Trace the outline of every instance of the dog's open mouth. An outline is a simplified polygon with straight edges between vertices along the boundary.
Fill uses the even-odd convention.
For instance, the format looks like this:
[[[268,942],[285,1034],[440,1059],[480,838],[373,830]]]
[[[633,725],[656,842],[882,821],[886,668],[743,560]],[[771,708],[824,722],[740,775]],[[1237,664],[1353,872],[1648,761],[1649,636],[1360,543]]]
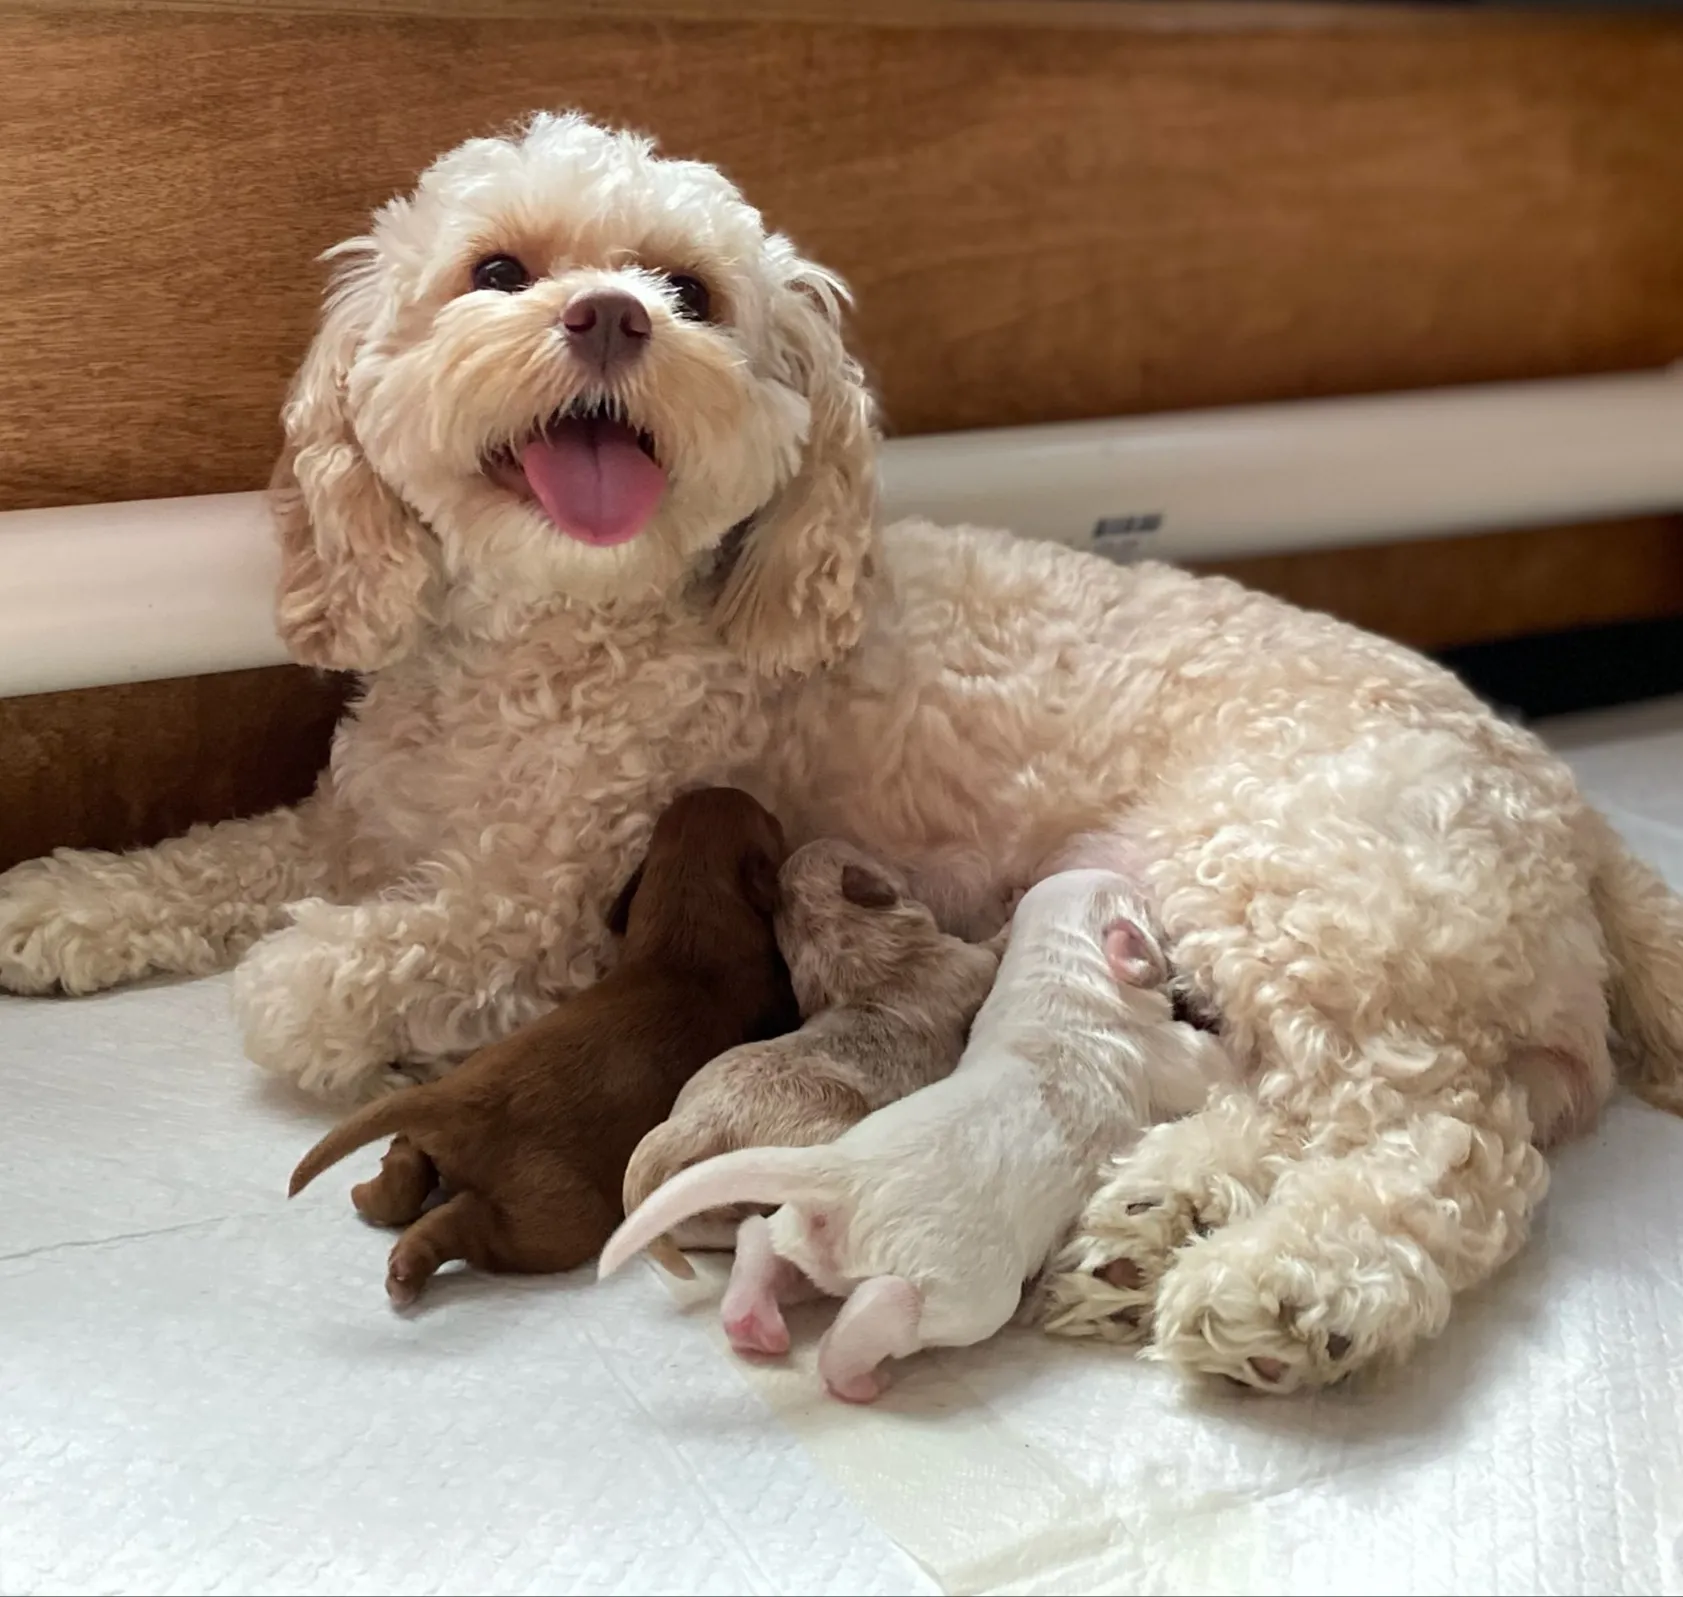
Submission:
[[[535,501],[563,534],[599,548],[624,543],[638,535],[653,517],[668,484],[650,435],[631,426],[616,408],[603,401],[580,401],[549,418],[523,442],[498,452],[488,463],[488,474],[503,487]]]

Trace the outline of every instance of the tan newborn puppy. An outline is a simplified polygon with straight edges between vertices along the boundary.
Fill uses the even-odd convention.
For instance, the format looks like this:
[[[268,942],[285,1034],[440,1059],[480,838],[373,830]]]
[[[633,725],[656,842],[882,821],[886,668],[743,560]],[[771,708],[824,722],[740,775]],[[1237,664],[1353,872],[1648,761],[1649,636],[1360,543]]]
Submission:
[[[794,1034],[734,1048],[709,1063],[683,1086],[666,1121],[642,1138],[627,1169],[623,1193],[626,1214],[679,1171],[715,1155],[747,1147],[816,1145],[830,1142],[874,1112],[950,1074],[965,1046],[971,1023],[995,980],[1000,948],[974,945],[940,931],[930,910],[909,895],[903,879],[846,841],[826,840],[806,845],[791,856],[780,872],[776,932],[805,1024]],[[730,1248],[742,1209],[700,1216],[673,1232],[673,1243],[696,1248]],[[676,1274],[693,1274],[674,1246],[667,1244],[649,1251]]]

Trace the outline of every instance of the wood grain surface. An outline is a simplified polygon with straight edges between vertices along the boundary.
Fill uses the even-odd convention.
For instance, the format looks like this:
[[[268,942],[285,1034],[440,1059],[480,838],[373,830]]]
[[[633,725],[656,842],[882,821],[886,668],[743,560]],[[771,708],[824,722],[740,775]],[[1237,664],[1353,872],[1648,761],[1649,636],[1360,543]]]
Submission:
[[[910,28],[957,27],[1053,28],[1119,32],[1260,31],[1312,29],[1316,31],[1383,31],[1399,25],[1415,28],[1432,14],[1404,0],[1143,0],[0,0],[0,10],[80,14],[98,11],[195,11],[252,16],[324,14],[548,20],[579,16],[628,20],[765,22]]]
[[[307,795],[321,766],[346,693],[345,680],[287,667],[0,700],[0,868],[60,846],[123,848],[177,834],[194,822],[252,814]]]
[[[1310,609],[1323,610],[1429,651],[1473,643],[1614,622],[1683,615],[1683,516],[1634,519],[1619,523],[1537,529],[1412,543],[1255,558],[1198,567],[1224,573]]]

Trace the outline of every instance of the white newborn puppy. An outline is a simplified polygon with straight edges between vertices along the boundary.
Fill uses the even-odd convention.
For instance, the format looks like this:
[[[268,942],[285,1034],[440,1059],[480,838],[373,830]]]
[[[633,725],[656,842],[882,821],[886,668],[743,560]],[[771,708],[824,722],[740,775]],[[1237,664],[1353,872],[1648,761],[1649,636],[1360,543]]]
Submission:
[[[783,1205],[770,1219],[745,1221],[723,1307],[727,1330],[739,1351],[781,1350],[789,1345],[779,1306],[806,1282],[846,1301],[819,1348],[819,1371],[829,1392],[847,1401],[871,1402],[883,1388],[878,1365],[930,1346],[962,1346],[985,1340],[1011,1319],[1030,1280],[1073,1225],[1103,1166],[1153,1121],[1200,1108],[1213,1084],[1233,1078],[1231,1063],[1216,1038],[1172,1018],[1166,959],[1126,878],[1107,871],[1079,869],[1049,877],[1028,891],[1016,911],[996,983],[975,1021],[968,1046],[953,1075],[871,1115],[827,1147],[742,1150],[696,1165],[660,1189],[623,1224],[600,1256],[601,1277],[694,1213],[737,1201]]]

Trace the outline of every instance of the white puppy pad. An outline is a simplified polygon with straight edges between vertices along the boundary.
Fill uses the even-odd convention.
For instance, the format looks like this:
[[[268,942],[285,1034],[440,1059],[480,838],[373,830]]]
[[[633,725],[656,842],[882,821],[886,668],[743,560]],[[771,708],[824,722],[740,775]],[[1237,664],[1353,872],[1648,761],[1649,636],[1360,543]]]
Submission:
[[[268,1088],[239,1056],[224,979],[66,1001],[0,1001],[0,1592],[316,1592],[931,1592],[932,1584],[777,1425],[712,1343],[699,1317],[677,1318],[649,1280],[529,1282],[443,1278],[419,1314],[393,1314],[382,1291],[388,1235],[362,1225],[350,1207],[351,1160],[290,1205],[283,1196],[290,1167],[328,1121]]]

